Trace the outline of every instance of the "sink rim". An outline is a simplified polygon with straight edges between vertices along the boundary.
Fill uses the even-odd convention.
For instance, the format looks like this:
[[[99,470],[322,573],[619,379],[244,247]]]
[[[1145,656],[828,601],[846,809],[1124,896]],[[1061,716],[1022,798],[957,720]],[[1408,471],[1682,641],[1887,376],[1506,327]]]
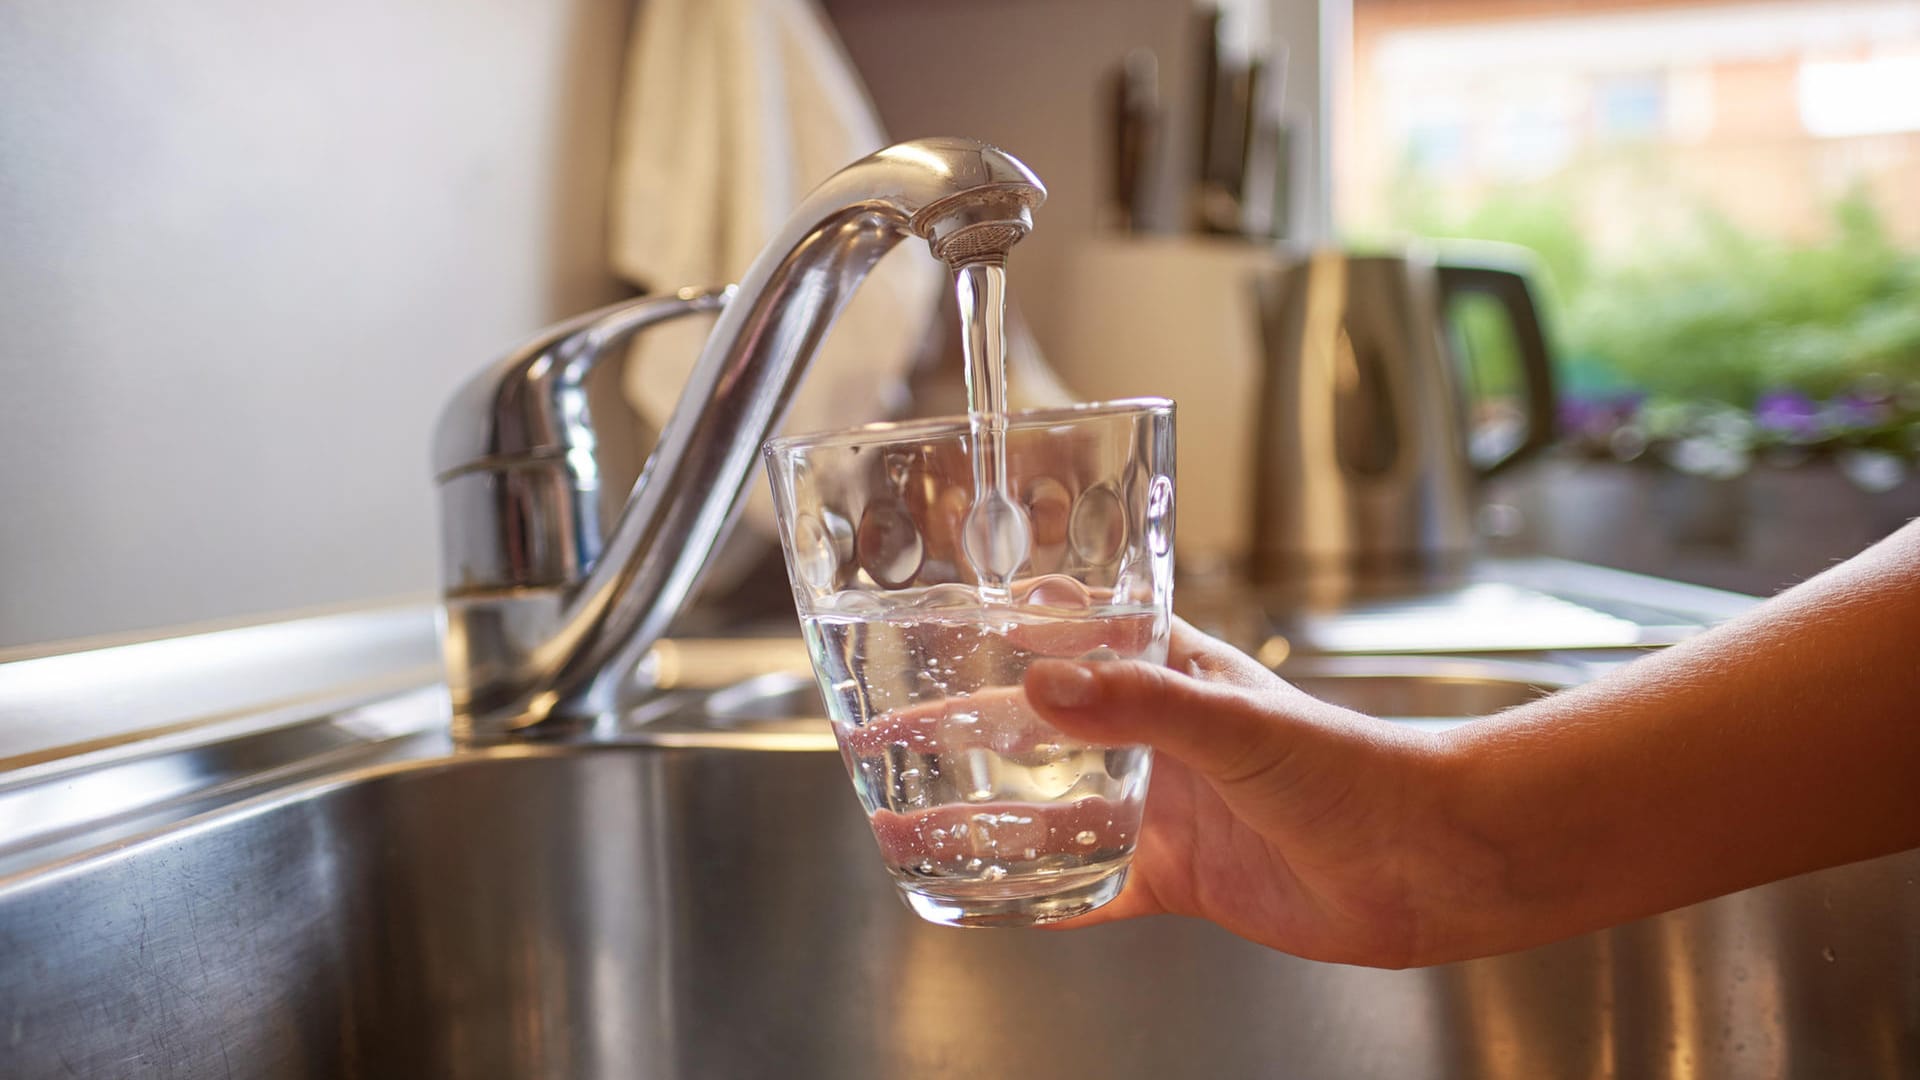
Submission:
[[[563,756],[602,751],[705,751],[735,753],[839,753],[830,722],[823,715],[769,719],[711,715],[712,702],[744,698],[739,704],[813,689],[813,678],[790,671],[774,671],[711,689],[664,693],[611,728],[563,740],[459,746],[450,737],[444,688],[435,685],[370,699],[348,700],[322,712],[271,711],[185,735],[126,745],[0,775],[0,892],[118,852],[381,776],[450,766],[473,760]],[[1566,664],[1504,658],[1373,656],[1297,657],[1282,667],[1282,676],[1364,680],[1385,678],[1562,688],[1582,681],[1582,672]],[[142,778],[153,772],[200,778],[200,782],[142,791]],[[119,800],[100,813],[101,802],[86,795],[91,790],[119,791]],[[85,799],[86,812],[75,811],[76,798]],[[223,765],[222,753],[242,760]]]
[[[162,738],[119,746],[0,775],[0,897],[25,883],[49,880],[73,867],[235,820],[338,788],[387,776],[490,760],[564,757],[603,752],[838,753],[838,746],[825,719],[768,730],[721,727],[705,721],[697,703],[704,695],[663,695],[666,714],[650,720],[638,714],[610,732],[591,732],[567,739],[461,745],[451,737],[444,686],[436,684],[368,701],[355,699],[323,713],[274,711],[193,733],[196,737]],[[118,794],[103,812],[94,791]],[[223,754],[242,759],[230,765],[222,762]]]
[[[1494,683],[1539,686],[1558,691],[1590,681],[1591,674],[1563,661],[1470,655],[1382,654],[1293,654],[1276,671],[1283,679],[1302,678],[1327,679],[1403,679],[1445,683]]]

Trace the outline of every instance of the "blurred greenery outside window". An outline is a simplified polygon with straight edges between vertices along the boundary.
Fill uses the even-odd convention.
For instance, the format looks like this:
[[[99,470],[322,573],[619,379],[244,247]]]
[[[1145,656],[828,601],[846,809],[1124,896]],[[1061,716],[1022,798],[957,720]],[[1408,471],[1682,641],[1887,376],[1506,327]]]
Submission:
[[[1491,4],[1356,0],[1355,117],[1344,133],[1341,215],[1349,240],[1366,246],[1414,238],[1496,240],[1528,247],[1538,261],[1537,289],[1558,355],[1563,439],[1589,454],[1651,461],[1710,476],[1734,476],[1758,460],[1782,465],[1831,456],[1854,482],[1873,490],[1895,487],[1920,458],[1920,3],[1855,2],[1642,4],[1529,18],[1511,1],[1480,22],[1473,12]],[[1499,407],[1515,392],[1516,356],[1498,309],[1470,298],[1457,302],[1452,321],[1479,397]],[[1565,13],[1566,5],[1540,2],[1542,13]]]

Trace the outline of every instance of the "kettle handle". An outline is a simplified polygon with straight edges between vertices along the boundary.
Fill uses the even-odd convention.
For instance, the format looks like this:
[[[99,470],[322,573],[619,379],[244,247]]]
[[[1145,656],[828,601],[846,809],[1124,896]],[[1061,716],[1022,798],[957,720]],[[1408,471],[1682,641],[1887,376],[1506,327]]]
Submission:
[[[1525,390],[1527,429],[1522,441],[1496,460],[1479,466],[1480,475],[1491,475],[1535,454],[1552,443],[1556,434],[1556,399],[1551,355],[1546,341],[1539,312],[1526,276],[1516,270],[1484,263],[1465,263],[1454,261],[1437,266],[1443,312],[1458,294],[1473,293],[1491,297],[1504,308],[1518,347]]]

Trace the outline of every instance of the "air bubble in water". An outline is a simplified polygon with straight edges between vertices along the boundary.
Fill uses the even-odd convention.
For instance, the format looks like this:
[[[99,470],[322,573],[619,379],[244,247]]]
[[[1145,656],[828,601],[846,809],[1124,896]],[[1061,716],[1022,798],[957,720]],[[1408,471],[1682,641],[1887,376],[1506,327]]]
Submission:
[[[1093,846],[1097,841],[1097,835],[1091,830],[1083,830],[1074,835],[1074,841],[1081,846]]]

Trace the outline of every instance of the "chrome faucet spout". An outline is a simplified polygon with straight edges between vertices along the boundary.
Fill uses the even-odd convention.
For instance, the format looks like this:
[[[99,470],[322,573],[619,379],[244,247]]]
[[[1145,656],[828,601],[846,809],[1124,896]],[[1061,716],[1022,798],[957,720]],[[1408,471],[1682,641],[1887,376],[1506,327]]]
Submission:
[[[478,739],[567,732],[616,713],[643,688],[640,661],[690,595],[706,562],[735,520],[760,444],[781,423],[805,369],[843,307],[877,261],[910,233],[951,266],[999,259],[1032,228],[1032,210],[1045,199],[1045,187],[1025,164],[993,146],[967,139],[939,138],[892,145],[839,171],[808,196],[730,294],[697,293],[627,302],[550,330],[466,387],[443,414],[434,461],[441,492],[447,614],[445,648],[459,734]],[[599,356],[650,324],[685,312],[722,311],[640,477],[611,528],[600,527],[592,418],[575,386]]]

